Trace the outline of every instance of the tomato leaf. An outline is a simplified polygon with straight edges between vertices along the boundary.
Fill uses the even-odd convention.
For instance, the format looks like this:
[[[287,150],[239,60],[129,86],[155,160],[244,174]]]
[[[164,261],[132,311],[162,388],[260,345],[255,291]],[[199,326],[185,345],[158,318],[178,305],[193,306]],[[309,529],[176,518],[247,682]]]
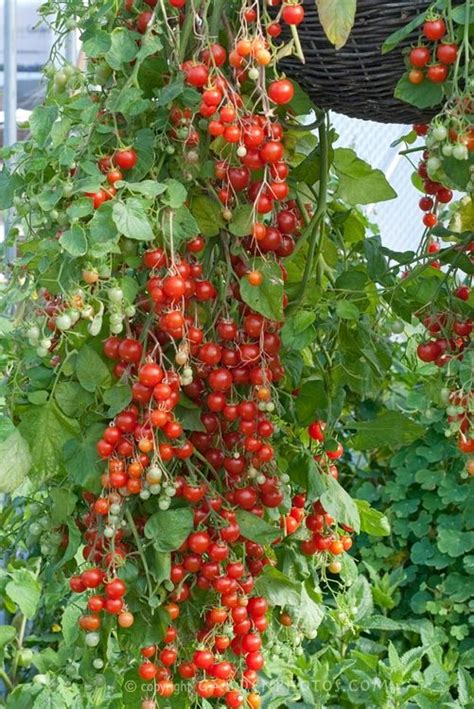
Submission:
[[[78,435],[74,438],[67,441],[64,446],[64,457],[65,467],[71,481],[84,488],[98,493],[100,483],[99,479],[100,475],[100,469],[99,460],[96,448],[97,441],[101,438],[104,430],[104,424],[100,423],[93,423],[85,432],[82,437]]]
[[[386,179],[382,171],[378,169],[373,169],[369,164],[357,157],[356,153],[351,149],[339,148],[334,151],[334,167],[339,178],[339,183],[336,196],[352,205],[361,204],[370,204],[395,198],[397,195]]]
[[[443,97],[443,90],[441,85],[433,83],[427,80],[420,84],[416,85],[411,83],[405,73],[401,78],[397,84],[394,94],[395,98],[410,104],[418,108],[422,109],[439,105],[442,101]]]
[[[26,477],[32,465],[32,459],[28,443],[23,437],[18,429],[15,429],[12,425],[10,434],[0,442],[0,492],[9,494],[13,492],[19,487]]]
[[[283,281],[280,267],[274,262],[260,258],[253,259],[253,268],[261,273],[263,277],[262,283],[258,286],[252,286],[245,275],[240,279],[240,288],[241,296],[244,302],[257,312],[272,320],[281,321],[283,318]]]
[[[81,385],[87,392],[95,392],[98,387],[104,387],[109,385],[111,381],[111,375],[106,365],[98,354],[90,347],[86,345],[81,348],[76,359],[76,374]]]
[[[17,632],[15,627],[11,625],[0,625],[0,648],[2,648],[8,643],[16,637],[16,632]]]
[[[176,248],[184,241],[195,237],[199,232],[199,227],[193,215],[187,207],[183,206],[175,210],[169,208],[163,209],[162,221],[163,235],[169,245],[173,245]]]
[[[346,43],[354,24],[357,3],[356,0],[316,0],[316,4],[321,24],[329,41],[338,49],[342,48]]]
[[[115,27],[110,34],[110,47],[105,54],[105,59],[111,68],[117,71],[121,70],[123,64],[131,62],[136,56],[138,51],[138,47],[129,30],[124,27]]]
[[[224,227],[225,223],[222,216],[222,210],[218,203],[205,195],[197,195],[192,198],[190,208],[193,215],[198,225],[200,233],[204,236],[209,237],[218,236],[220,229]]]
[[[107,202],[94,212],[92,219],[88,223],[88,230],[89,252],[91,256],[99,258],[110,252],[115,251],[120,237],[112,217],[112,204]]]
[[[11,579],[6,586],[6,592],[11,600],[15,603],[26,618],[31,619],[36,613],[39,603],[41,595],[41,586],[35,575],[29,569],[21,568],[8,573]]]
[[[154,238],[153,231],[149,221],[146,215],[146,204],[139,199],[135,198],[130,198],[122,202],[116,202],[112,209],[112,218],[119,232],[128,238],[141,241],[149,241]]]
[[[351,439],[350,445],[359,450],[373,449],[379,447],[397,447],[408,444],[412,442],[423,435],[425,431],[424,427],[411,419],[401,412],[395,411],[386,411],[381,413],[378,417],[370,421],[351,422],[347,424],[348,428],[356,429],[357,433]]]
[[[354,500],[358,508],[361,522],[361,531],[373,536],[386,536],[390,534],[390,525],[385,515],[370,506],[370,504],[365,500]]]
[[[251,513],[241,509],[236,512],[237,521],[240,527],[242,536],[260,544],[269,544],[275,540],[280,534],[280,530],[259,517]]]
[[[313,634],[316,629],[320,626],[325,614],[325,608],[321,598],[315,590],[312,582],[309,580],[302,584],[300,601],[294,609],[295,616],[298,620],[298,627],[301,627],[303,632]]]
[[[242,205],[234,210],[232,221],[228,224],[228,229],[233,235],[242,237],[251,234],[252,230],[252,214],[253,210],[251,205]]]
[[[336,313],[339,318],[349,320],[358,320],[360,316],[360,311],[356,304],[351,301],[347,300],[338,300],[336,304]]]
[[[181,183],[174,179],[167,179],[165,182],[165,194],[162,198],[162,202],[173,209],[177,209],[183,205],[186,201],[187,195],[187,188]]]
[[[58,110],[57,106],[45,106],[39,105],[34,108],[29,118],[29,125],[32,138],[38,143],[39,147],[43,147],[46,143],[47,139],[51,132],[52,127],[58,115]]]
[[[29,444],[32,462],[32,472],[41,478],[52,477],[64,469],[65,462],[63,452],[64,444],[69,440],[79,435],[79,425],[77,421],[64,415],[56,404],[51,398],[47,403],[42,406],[31,407],[23,414],[19,428],[23,436]]]
[[[384,42],[382,46],[382,54],[385,54],[391,51],[401,42],[407,37],[409,37],[411,33],[425,21],[427,13],[423,12],[406,24],[405,24],[398,30],[389,35]]]
[[[324,509],[340,523],[343,523],[353,528],[356,532],[360,532],[360,518],[358,509],[354,501],[339,483],[330,475],[322,474],[326,490],[323,494],[320,499]]]
[[[61,236],[59,242],[65,251],[75,258],[85,255],[87,253],[88,247],[86,235],[84,229],[78,224],[74,224],[71,228],[65,231]]]
[[[144,531],[146,537],[153,541],[153,545],[156,550],[162,552],[174,551],[179,548],[193,529],[193,512],[188,508],[180,508],[178,509],[160,510],[152,515],[145,524]]]
[[[66,488],[54,488],[48,493],[52,503],[51,508],[51,519],[55,526],[59,526],[67,521],[68,517],[73,514],[77,500],[77,496],[73,492]]]
[[[295,408],[298,421],[301,425],[307,425],[316,419],[325,417],[328,405],[328,398],[323,380],[316,379],[312,379],[305,382],[300,389],[295,402]]]
[[[103,395],[103,400],[109,407],[107,412],[107,416],[112,418],[125,408],[131,402],[132,395],[130,387],[126,384],[116,384],[111,388],[106,390]]]
[[[294,581],[277,569],[269,565],[265,566],[262,574],[257,578],[255,586],[257,592],[265,597],[271,606],[299,605],[301,598],[301,583]]]

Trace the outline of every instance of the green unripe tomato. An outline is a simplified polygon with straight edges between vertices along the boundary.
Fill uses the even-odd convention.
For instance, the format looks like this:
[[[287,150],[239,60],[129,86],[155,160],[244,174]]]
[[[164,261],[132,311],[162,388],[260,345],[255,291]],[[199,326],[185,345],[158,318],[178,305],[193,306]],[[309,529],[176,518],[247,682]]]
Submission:
[[[96,647],[100,642],[100,637],[99,633],[91,632],[92,633],[87,633],[85,636],[85,642],[88,647]]]
[[[54,84],[56,88],[61,90],[65,88],[67,84],[68,78],[67,74],[63,71],[57,71],[54,77]]]
[[[394,334],[400,334],[404,332],[405,326],[403,321],[401,320],[394,320],[391,325],[391,329]]]
[[[18,653],[18,664],[23,667],[29,667],[32,663],[34,656],[34,654],[32,650],[28,648],[22,648]]]
[[[438,125],[433,128],[431,134],[435,141],[440,142],[446,139],[448,134],[448,132],[445,126],[443,125]]]
[[[468,147],[462,144],[457,144],[453,147],[453,151],[452,154],[455,159],[461,161],[467,160],[469,156]]]

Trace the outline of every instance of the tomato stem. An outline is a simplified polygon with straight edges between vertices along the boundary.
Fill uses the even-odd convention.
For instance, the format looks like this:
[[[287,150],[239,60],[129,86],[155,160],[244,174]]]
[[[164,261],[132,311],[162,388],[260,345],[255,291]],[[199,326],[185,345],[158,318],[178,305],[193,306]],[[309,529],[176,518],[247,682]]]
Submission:
[[[322,241],[323,233],[320,228],[320,224],[325,215],[327,202],[328,178],[329,167],[328,154],[328,138],[326,121],[327,117],[326,115],[318,130],[320,150],[320,169],[319,190],[318,207],[307,228],[309,234],[309,247],[302,281],[295,304],[300,305],[304,297],[307,285],[312,271],[315,253],[319,256],[322,246]]]

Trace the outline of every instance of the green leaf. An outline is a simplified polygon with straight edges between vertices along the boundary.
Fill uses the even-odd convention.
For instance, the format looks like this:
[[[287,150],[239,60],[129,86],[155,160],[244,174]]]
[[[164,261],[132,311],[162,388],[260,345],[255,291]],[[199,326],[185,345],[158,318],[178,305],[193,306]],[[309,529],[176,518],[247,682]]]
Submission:
[[[252,233],[253,215],[253,207],[250,205],[241,205],[234,210],[232,219],[227,228],[234,236],[244,237]]]
[[[71,480],[83,488],[96,492],[98,491],[100,472],[99,460],[96,448],[97,441],[101,438],[104,430],[104,423],[93,423],[85,432],[82,437],[77,437],[67,441],[64,446],[64,457],[66,470]]]
[[[106,365],[98,354],[90,347],[86,345],[80,349],[76,359],[76,375],[82,387],[89,392],[95,392],[98,387],[106,387],[110,385],[111,379],[110,373]]]
[[[109,32],[95,28],[92,36],[87,38],[83,43],[83,51],[88,57],[95,58],[105,54],[111,48],[111,36]]]
[[[32,465],[32,459],[28,443],[23,437],[18,429],[12,428],[11,433],[0,442],[0,493],[5,493],[9,494],[15,491],[19,487],[26,477]]]
[[[81,219],[92,214],[93,210],[93,205],[92,200],[88,197],[76,199],[67,209],[66,212],[69,218],[73,220]]]
[[[156,92],[157,99],[156,104],[158,107],[163,106],[167,107],[179,96],[183,93],[184,86],[183,80],[180,76],[179,78],[171,82],[166,84],[163,88]]]
[[[119,239],[119,234],[112,218],[112,204],[107,202],[94,212],[94,215],[88,224],[89,236],[88,234],[89,248],[89,252],[91,256],[99,258],[116,249]]]
[[[316,0],[316,4],[321,24],[330,42],[338,49],[342,48],[346,43],[354,24],[357,0]]]
[[[237,521],[240,527],[242,536],[260,544],[271,544],[280,534],[280,530],[259,517],[251,513],[241,509],[236,512]]]
[[[257,593],[265,596],[271,606],[282,606],[291,605],[296,606],[300,603],[301,597],[301,583],[294,581],[277,569],[270,565],[266,565],[263,572],[257,579],[255,586]]]
[[[75,224],[61,235],[59,242],[66,252],[67,251],[72,257],[76,258],[85,255],[88,249],[87,239],[83,227],[78,224]]]
[[[117,71],[121,70],[123,64],[131,62],[135,57],[138,51],[138,47],[130,31],[123,27],[115,27],[110,34],[110,49],[105,53],[105,58],[110,67]]]
[[[187,207],[182,206],[176,210],[169,208],[163,209],[162,220],[163,235],[168,245],[172,245],[176,248],[184,241],[191,239],[198,235],[199,231],[198,225],[193,215]]]
[[[304,633],[312,634],[320,625],[324,617],[325,611],[324,605],[314,590],[312,582],[308,580],[302,585],[301,592],[301,597],[299,602],[295,609],[295,612],[298,623]]]
[[[78,623],[79,618],[83,612],[81,608],[72,604],[67,604],[62,616],[61,625],[63,638],[66,645],[71,645],[76,642],[81,632]]]
[[[278,264],[262,258],[255,258],[253,262],[253,268],[261,273],[263,277],[262,283],[258,286],[252,286],[245,275],[240,279],[240,291],[243,301],[255,311],[272,320],[281,321],[283,318],[283,282],[281,270]]]
[[[316,466],[313,456],[306,450],[295,456],[292,456],[288,466],[287,472],[291,479],[301,487],[307,491],[307,496],[309,503],[319,499],[326,489],[323,477]]]
[[[323,494],[320,499],[324,509],[340,523],[343,523],[353,528],[356,532],[360,532],[360,520],[358,508],[355,502],[339,483],[330,475],[324,475],[324,479],[326,490]]]
[[[140,194],[147,198],[152,199],[165,192],[166,186],[164,183],[160,183],[153,180],[144,180],[139,182],[134,182],[122,181],[118,183],[118,187],[122,186],[132,193]]]
[[[45,187],[37,196],[38,204],[43,211],[51,211],[57,204],[61,199],[63,195],[62,187]]]
[[[132,181],[137,182],[147,175],[155,160],[154,145],[155,136],[153,131],[149,128],[143,128],[137,131],[134,142],[134,148],[136,151],[138,156],[137,163],[131,172],[127,174],[127,178]]]
[[[385,515],[371,507],[369,503],[365,500],[356,500],[354,501],[359,511],[361,532],[362,531],[372,536],[388,536],[390,533],[390,525]]]
[[[29,123],[31,135],[40,148],[44,146],[51,132],[52,127],[58,116],[58,108],[55,106],[49,106],[39,105],[34,108],[29,118]]]
[[[437,106],[443,101],[443,89],[441,85],[433,83],[427,80],[417,85],[411,83],[408,78],[407,74],[404,74],[397,84],[394,94],[395,98],[410,104],[420,109]]]
[[[459,556],[463,556],[474,548],[474,531],[466,532],[460,531],[458,528],[452,529],[438,527],[438,534],[437,545],[440,551],[454,558]]]
[[[149,566],[152,573],[156,584],[160,584],[164,581],[169,580],[171,567],[171,554],[168,552],[160,552],[154,549],[153,560],[153,564]]]
[[[140,48],[136,57],[137,61],[141,61],[147,57],[154,54],[162,49],[163,45],[161,40],[159,36],[155,34],[145,34],[141,40],[140,44]]]
[[[42,406],[35,406],[30,408],[23,414],[19,428],[23,436],[29,444],[32,462],[32,471],[40,478],[52,477],[64,469],[63,447],[66,442],[79,434],[79,425],[77,421],[64,415],[53,399]]]
[[[67,521],[69,517],[73,514],[77,500],[77,496],[71,491],[65,488],[54,488],[49,491],[49,497],[51,501],[51,519],[55,526],[59,526]]]
[[[16,637],[16,628],[11,625],[0,625],[0,648],[2,648],[8,643]]]
[[[119,232],[128,238],[141,241],[151,241],[154,237],[153,231],[146,214],[146,205],[140,200],[136,198],[130,198],[123,202],[116,202],[113,207],[112,212],[112,218]]]
[[[204,236],[209,237],[218,236],[220,229],[224,227],[225,223],[223,219],[221,206],[215,201],[204,195],[197,195],[192,198],[190,206],[190,210],[198,225],[200,233]]]
[[[8,573],[11,579],[7,584],[5,590],[9,597],[19,608],[25,617],[29,619],[33,618],[38,608],[41,595],[41,586],[36,577],[29,569],[21,568]]]
[[[353,150],[344,148],[339,148],[334,151],[334,167],[339,178],[339,184],[337,190],[337,196],[351,205],[362,204],[370,204],[395,198],[397,195],[386,179],[382,171],[377,169],[373,169],[369,164],[359,158]]]
[[[57,403],[65,415],[74,418],[80,416],[94,401],[94,397],[92,393],[84,390],[78,382],[72,381],[62,381],[57,384],[54,395]]]
[[[402,27],[391,34],[389,36],[384,42],[382,46],[382,54],[385,54],[393,50],[401,41],[407,37],[409,37],[412,32],[423,23],[426,17],[426,13],[423,12]]]
[[[149,100],[143,98],[143,93],[141,89],[135,86],[125,86],[122,88],[115,88],[111,89],[105,105],[108,110],[115,113],[121,113],[125,116],[136,116],[147,110],[150,104]]]
[[[170,178],[166,180],[165,190],[165,194],[162,199],[162,202],[173,209],[177,209],[186,203],[187,196],[187,189],[182,183],[174,179]]]
[[[0,172],[0,210],[12,208],[15,189],[18,187],[21,182],[19,176],[10,174],[5,165]]]
[[[178,508],[180,509],[161,510],[153,514],[146,523],[144,529],[145,536],[153,541],[154,548],[158,551],[163,552],[173,551],[179,548],[193,530],[193,514],[190,508]]]
[[[202,409],[181,393],[179,403],[175,410],[177,418],[182,423],[184,430],[195,431],[199,431],[203,432],[207,430],[201,420]]]
[[[350,422],[347,427],[355,429],[357,432],[351,440],[351,445],[358,450],[372,449],[385,446],[393,447],[397,447],[408,444],[420,437],[425,433],[425,428],[400,412],[396,411],[384,411],[376,418],[370,421],[362,422]]]
[[[302,385],[296,398],[295,409],[298,421],[302,426],[309,425],[313,420],[321,418],[325,421],[328,404],[328,398],[325,387],[324,382],[318,379],[312,379],[307,381]]]
[[[129,404],[132,398],[132,395],[130,386],[126,384],[116,384],[111,388],[106,390],[103,395],[103,400],[109,407],[107,414],[108,417],[113,418]]]
[[[347,300],[338,300],[336,304],[336,313],[338,317],[342,319],[353,320],[358,320],[360,316],[360,311],[356,304],[351,301]]]
[[[124,300],[129,303],[133,304],[139,291],[140,287],[138,283],[133,276],[124,275],[120,280],[120,287],[123,292]]]

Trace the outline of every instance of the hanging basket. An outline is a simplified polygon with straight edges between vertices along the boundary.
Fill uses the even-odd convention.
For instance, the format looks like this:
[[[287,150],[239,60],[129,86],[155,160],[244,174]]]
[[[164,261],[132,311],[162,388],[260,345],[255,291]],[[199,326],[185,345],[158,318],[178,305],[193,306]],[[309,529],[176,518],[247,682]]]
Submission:
[[[336,50],[327,39],[319,21],[315,0],[304,0],[305,18],[298,30],[306,62],[303,66],[296,57],[284,58],[279,65],[307,91],[316,105],[342,113],[348,116],[386,123],[398,123],[407,124],[429,120],[437,112],[436,108],[420,110],[393,97],[394,90],[397,83],[406,70],[402,50],[417,40],[419,28],[389,53],[382,55],[381,48],[387,38],[429,7],[431,3],[426,0],[402,0],[398,2],[385,2],[378,0],[358,0],[355,23],[348,41],[343,48]]]

